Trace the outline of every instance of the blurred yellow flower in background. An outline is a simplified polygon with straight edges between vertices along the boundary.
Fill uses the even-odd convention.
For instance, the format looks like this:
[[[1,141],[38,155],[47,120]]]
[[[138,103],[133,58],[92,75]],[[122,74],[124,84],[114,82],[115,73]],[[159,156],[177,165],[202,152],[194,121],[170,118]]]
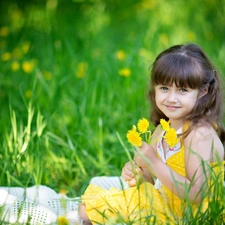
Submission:
[[[122,76],[126,77],[130,76],[131,72],[129,68],[124,68],[120,70],[119,71],[119,75]]]
[[[46,80],[51,80],[52,78],[52,73],[48,71],[43,71],[43,75]]]
[[[14,71],[18,71],[20,69],[20,65],[18,61],[13,61],[11,64],[11,70]]]
[[[159,36],[159,40],[160,42],[163,46],[167,46],[169,42],[168,35],[164,33],[163,33]]]
[[[31,98],[32,94],[32,90],[28,90],[25,92],[25,96],[27,99]]]
[[[9,35],[10,31],[8,27],[4,26],[0,28],[0,36],[5,37],[7,37]]]
[[[140,48],[138,52],[139,55],[144,58],[148,60],[150,60],[148,59],[153,57],[152,53],[148,50],[144,48]]]
[[[6,43],[8,43],[4,40],[0,40],[0,49],[2,49],[6,47]]]
[[[76,76],[77,78],[81,78],[85,77],[88,67],[88,64],[85,62],[80,62],[77,66]]]
[[[121,61],[125,59],[126,56],[123,50],[118,50],[115,54],[117,59]]]
[[[34,62],[32,61],[24,61],[22,64],[22,68],[25,73],[29,73],[33,72],[34,66]]]
[[[24,44],[23,42],[22,49],[22,50],[24,54],[28,53],[28,51],[29,51],[31,46],[30,42],[25,42]]]
[[[23,57],[23,53],[20,48],[16,47],[18,48],[13,49],[12,54],[14,59],[21,59]]]
[[[126,136],[128,140],[128,142],[129,142],[133,145],[139,147],[142,145],[142,138],[141,138],[139,133],[137,132],[136,127],[137,126],[133,126],[133,129],[128,131]]]
[[[59,193],[62,195],[66,195],[67,194],[67,190],[65,189],[60,189]]]
[[[62,216],[58,217],[58,225],[69,225],[69,221],[65,216]]]
[[[138,125],[136,126],[138,126],[138,130],[142,133],[148,132],[147,131],[149,127],[149,121],[147,119],[143,118],[138,121]]]
[[[1,57],[2,61],[7,61],[11,60],[12,56],[13,55],[9,52],[6,52],[2,54]]]
[[[190,41],[194,41],[196,38],[196,36],[194,32],[188,32],[187,35],[187,39]]]

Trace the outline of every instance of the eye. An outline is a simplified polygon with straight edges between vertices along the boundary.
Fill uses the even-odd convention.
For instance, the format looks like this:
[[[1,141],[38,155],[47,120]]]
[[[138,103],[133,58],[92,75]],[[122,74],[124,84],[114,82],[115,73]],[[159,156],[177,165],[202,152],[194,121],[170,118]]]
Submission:
[[[164,86],[161,86],[160,89],[163,90],[168,90],[168,87]]]
[[[180,88],[180,91],[183,92],[188,92],[188,89],[186,88]]]

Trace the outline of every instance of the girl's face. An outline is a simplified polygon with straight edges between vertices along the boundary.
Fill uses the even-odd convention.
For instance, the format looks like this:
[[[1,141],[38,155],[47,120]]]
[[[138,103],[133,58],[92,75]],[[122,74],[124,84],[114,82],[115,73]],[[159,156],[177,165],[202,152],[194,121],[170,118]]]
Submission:
[[[155,99],[157,107],[168,117],[172,125],[172,121],[173,121],[177,124],[183,125],[182,124],[182,122],[185,117],[192,111],[195,105],[199,95],[199,91],[198,89],[194,89],[178,87],[173,82],[172,86],[162,85],[156,85],[155,88]]]

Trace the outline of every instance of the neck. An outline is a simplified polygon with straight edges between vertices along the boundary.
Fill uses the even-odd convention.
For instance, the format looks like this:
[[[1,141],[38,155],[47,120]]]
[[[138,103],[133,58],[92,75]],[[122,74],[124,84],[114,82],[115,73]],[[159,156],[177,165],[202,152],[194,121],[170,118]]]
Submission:
[[[177,130],[183,126],[184,125],[184,121],[182,120],[170,120],[170,124],[171,128],[175,128],[173,129]]]

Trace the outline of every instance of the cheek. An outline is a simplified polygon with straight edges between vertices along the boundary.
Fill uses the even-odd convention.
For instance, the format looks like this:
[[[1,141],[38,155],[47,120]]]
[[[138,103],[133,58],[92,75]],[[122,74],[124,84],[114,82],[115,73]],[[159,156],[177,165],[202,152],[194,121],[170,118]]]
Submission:
[[[158,97],[155,97],[155,98],[156,105],[159,109],[160,107],[161,104],[160,104],[162,101],[162,97],[161,99],[160,95],[155,95]]]
[[[163,96],[157,93],[156,92],[155,99],[156,103],[160,103],[163,99]]]

